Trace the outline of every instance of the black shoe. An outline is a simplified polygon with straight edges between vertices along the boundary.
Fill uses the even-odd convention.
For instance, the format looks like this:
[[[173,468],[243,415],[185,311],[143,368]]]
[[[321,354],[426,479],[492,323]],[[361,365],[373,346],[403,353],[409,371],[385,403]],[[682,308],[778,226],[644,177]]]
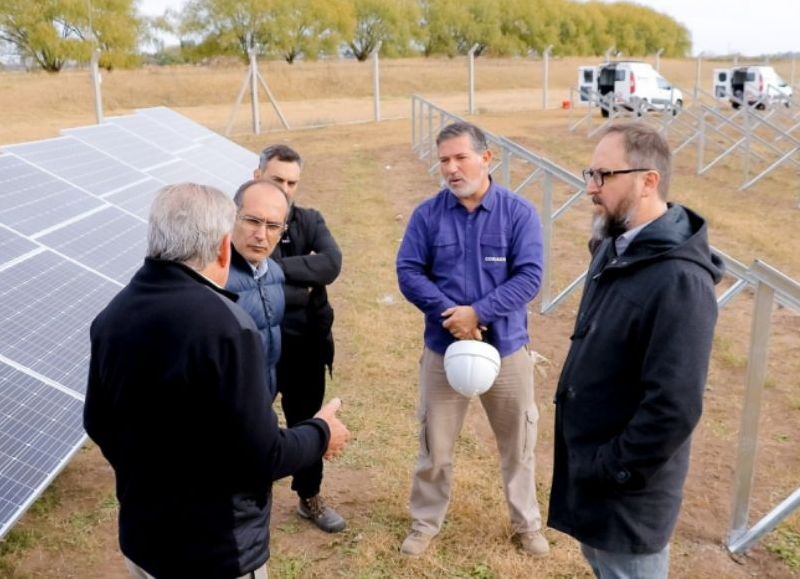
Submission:
[[[297,512],[300,517],[310,520],[314,524],[320,529],[329,533],[336,533],[345,529],[346,523],[344,519],[332,508],[324,504],[324,501],[319,494],[313,497],[305,499],[300,499]]]

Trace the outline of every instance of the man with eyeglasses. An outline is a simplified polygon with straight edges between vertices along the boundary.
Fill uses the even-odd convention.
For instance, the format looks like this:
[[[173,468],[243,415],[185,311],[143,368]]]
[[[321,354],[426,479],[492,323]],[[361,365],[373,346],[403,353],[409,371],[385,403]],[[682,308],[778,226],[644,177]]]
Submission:
[[[669,542],[678,516],[689,460],[691,434],[701,415],[703,395],[717,311],[714,287],[723,275],[722,261],[711,253],[704,219],[685,207],[667,201],[671,169],[671,152],[665,138],[645,123],[619,123],[606,128],[594,152],[591,167],[583,172],[594,208],[593,231],[595,245],[571,342],[556,391],[555,452],[548,525],[575,537],[597,578],[667,578],[669,563]]]
[[[281,354],[281,334],[280,329],[285,307],[283,270],[270,257],[279,241],[284,230],[289,206],[287,197],[282,189],[273,183],[259,180],[251,180],[241,185],[234,197],[237,213],[231,241],[232,245],[231,271],[225,288],[240,295],[238,304],[252,316],[258,329],[264,349],[267,372],[267,386],[274,400],[277,394],[276,367]]]
[[[281,396],[281,406],[289,426],[310,418],[321,408],[326,388],[326,370],[332,371],[334,348],[332,329],[334,313],[328,299],[326,287],[335,281],[341,270],[342,254],[321,213],[315,209],[298,206],[295,202],[303,165],[302,159],[296,151],[282,143],[266,147],[261,154],[254,178],[271,182],[283,189],[290,202],[286,228],[272,256],[284,272],[286,308],[281,328],[281,353],[277,368],[277,389]],[[294,475],[291,486],[299,498],[298,515],[310,521],[320,529],[330,533],[342,531],[346,526],[345,520],[322,497],[323,462],[321,460]]]

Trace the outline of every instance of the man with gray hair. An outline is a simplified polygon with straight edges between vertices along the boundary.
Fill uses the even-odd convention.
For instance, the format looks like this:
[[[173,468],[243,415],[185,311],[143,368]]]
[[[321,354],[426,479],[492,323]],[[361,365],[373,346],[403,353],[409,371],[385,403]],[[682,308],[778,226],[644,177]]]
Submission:
[[[83,426],[114,468],[119,506],[119,542],[131,574],[137,578],[202,577],[267,577],[271,483],[325,456],[334,456],[342,450],[350,434],[336,416],[341,401],[334,399],[314,417],[285,431],[279,428],[271,404],[261,340],[252,319],[235,303],[236,295],[222,289],[229,275],[231,230],[235,216],[235,205],[222,192],[210,187],[186,183],[163,188],[155,198],[150,215],[147,258],[131,280],[95,319],[90,329],[91,355]]]

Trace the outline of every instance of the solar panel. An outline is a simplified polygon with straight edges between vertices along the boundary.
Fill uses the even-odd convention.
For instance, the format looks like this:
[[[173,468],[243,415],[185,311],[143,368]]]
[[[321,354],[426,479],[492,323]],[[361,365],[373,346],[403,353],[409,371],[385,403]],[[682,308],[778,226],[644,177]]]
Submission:
[[[253,171],[258,165],[259,155],[248,150],[235,143],[219,135],[213,133],[200,141],[226,157],[246,167],[250,168],[251,176]]]
[[[44,251],[0,271],[0,355],[36,372],[81,395],[85,393],[89,353],[88,327],[92,319],[120,289],[120,284],[104,278],[49,251]]]
[[[137,115],[141,115],[155,120],[165,125],[170,127],[177,132],[191,140],[195,140],[215,134],[209,129],[170,109],[165,107],[151,107],[153,108],[137,109]]]
[[[82,426],[82,401],[6,364],[0,362],[0,536],[6,533],[20,515],[46,487],[86,439]]]
[[[192,182],[214,186],[232,197],[239,184],[222,178],[209,172],[207,172],[195,165],[181,159],[176,159],[171,162],[149,170],[148,173],[155,178],[166,183]]]
[[[149,178],[144,181],[139,182],[127,188],[114,193],[104,198],[107,202],[112,203],[146,220],[148,219],[150,207],[157,191],[166,183],[152,178]]]
[[[9,146],[0,151],[0,538],[60,471],[85,439],[81,423],[90,348],[88,333],[90,322],[121,288],[142,263],[146,241],[146,221],[154,195],[163,185],[186,181],[211,184],[230,194],[250,176],[258,157],[167,108],[143,109],[133,116],[121,117],[103,125],[66,130],[60,138]]]
[[[141,138],[173,154],[192,146],[193,142],[191,139],[181,135],[167,126],[155,120],[142,115],[132,115],[134,116],[117,117],[108,120],[113,124],[120,126]]]
[[[4,149],[47,171],[56,175],[94,195],[104,195],[147,177],[143,173],[72,137],[62,137],[30,143],[5,147]]]
[[[35,167],[23,160],[10,155],[2,155],[0,159],[0,222],[25,235],[32,235],[65,221],[102,206],[103,202],[70,184]]]
[[[257,166],[257,162],[249,167],[238,163],[222,155],[216,150],[209,145],[201,144],[181,152],[178,156],[195,166],[201,168],[214,175],[221,177],[233,186],[235,190],[239,185],[252,178],[253,169]]]
[[[35,243],[20,236],[6,228],[0,226],[0,265],[22,256],[40,247]]]
[[[146,249],[147,226],[146,222],[117,208],[110,206],[36,239],[49,247],[57,248],[60,253],[101,273],[121,283],[127,283],[132,275],[142,264]]]
[[[84,127],[65,130],[61,132],[72,136],[124,162],[139,170],[145,170],[166,162],[171,159],[171,155],[164,150],[118,126],[110,124],[105,124],[88,127]]]

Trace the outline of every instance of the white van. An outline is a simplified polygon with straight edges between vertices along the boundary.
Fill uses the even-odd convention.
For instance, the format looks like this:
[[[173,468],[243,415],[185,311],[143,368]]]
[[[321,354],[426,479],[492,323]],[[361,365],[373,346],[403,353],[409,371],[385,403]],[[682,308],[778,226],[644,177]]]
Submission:
[[[683,93],[673,86],[648,63],[628,61],[608,63],[600,66],[579,66],[578,83],[581,102],[589,102],[593,91],[606,98],[609,93],[613,93],[613,105],[632,111],[662,110],[672,110],[676,115],[683,106]],[[603,117],[609,116],[609,109],[601,107]]]
[[[772,66],[760,65],[758,66],[744,66],[727,69],[714,69],[714,77],[713,91],[716,98],[721,100],[728,99],[734,108],[738,108],[745,103],[750,106],[754,105],[760,109],[779,103],[789,106],[793,96],[793,89],[777,73]]]

